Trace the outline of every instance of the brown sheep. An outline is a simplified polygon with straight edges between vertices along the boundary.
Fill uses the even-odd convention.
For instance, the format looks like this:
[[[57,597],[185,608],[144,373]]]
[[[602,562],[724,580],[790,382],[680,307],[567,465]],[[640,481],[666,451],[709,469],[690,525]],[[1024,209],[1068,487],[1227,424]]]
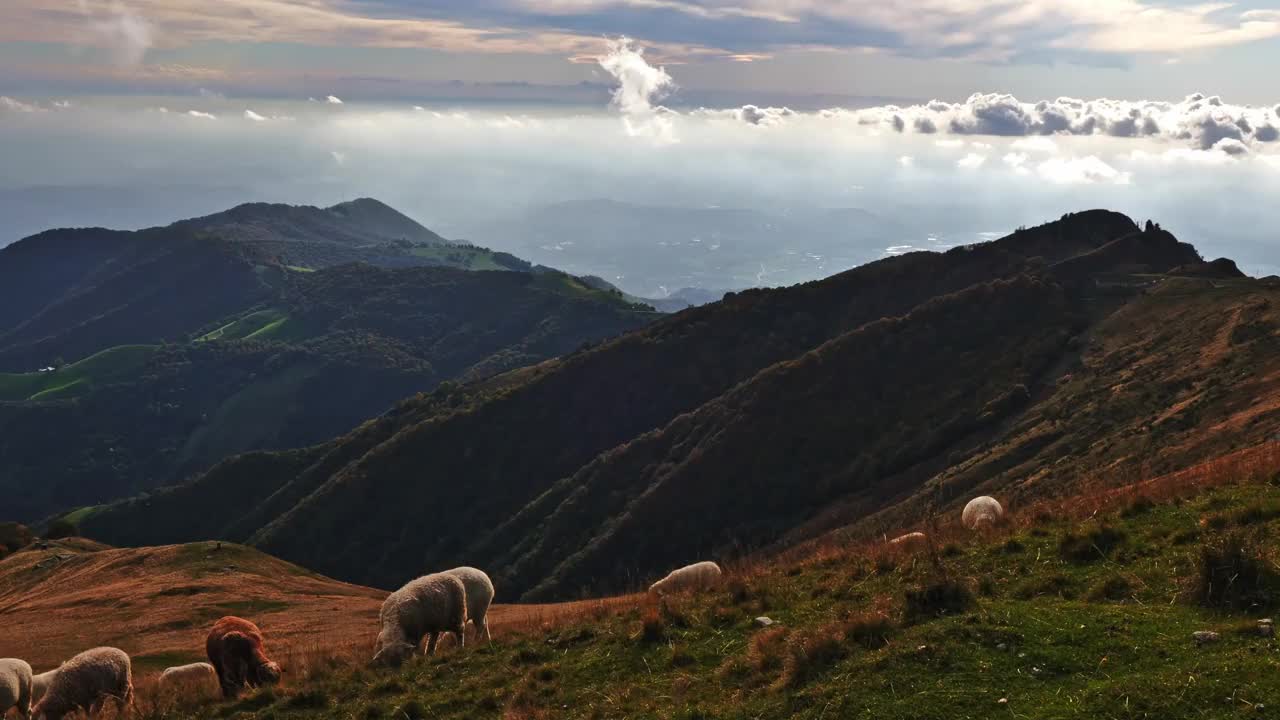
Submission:
[[[263,637],[258,627],[251,622],[238,617],[228,616],[221,619],[214,624],[207,638],[206,645],[207,655],[217,674],[224,698],[234,698],[243,688],[278,683],[281,671],[280,666],[268,658],[264,650]]]

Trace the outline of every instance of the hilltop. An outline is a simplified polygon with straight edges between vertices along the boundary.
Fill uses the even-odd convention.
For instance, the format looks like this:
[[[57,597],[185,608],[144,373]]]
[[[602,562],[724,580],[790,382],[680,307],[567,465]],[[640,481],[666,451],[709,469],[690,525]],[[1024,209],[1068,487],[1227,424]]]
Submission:
[[[1090,211],[949,253],[911,253],[789,288],[743,291],[566,356],[485,380],[408,399],[387,415],[327,444],[287,454],[256,454],[223,463],[191,483],[96,510],[82,519],[84,532],[116,543],[140,545],[220,537],[240,541],[347,580],[392,586],[425,566],[448,565],[458,558],[489,568],[502,585],[529,601],[632,589],[676,563],[782,549],[833,532],[856,539],[912,523],[932,508],[951,508],[977,490],[1040,498],[1069,492],[1095,477],[1120,485],[1137,475],[1175,469],[1272,436],[1280,419],[1277,288],[1240,277],[1187,277],[1206,265],[1194,249],[1153,224],[1143,228],[1119,213]],[[424,508],[449,508],[432,516],[430,534],[416,532]],[[221,499],[234,487],[235,504]]]
[[[363,262],[308,268],[287,265],[262,237],[279,237],[292,249],[362,248],[370,238],[408,232],[405,242],[425,243],[435,235],[375,201],[358,201],[326,209],[247,205],[191,224],[130,233],[99,230],[53,230],[0,250],[0,462],[0,489],[8,494],[4,518],[31,522],[78,507],[106,502],[181,480],[245,450],[300,448],[331,439],[386,411],[402,398],[451,382],[466,382],[543,361],[647,323],[656,316],[652,309],[549,268],[488,272],[444,266],[424,258],[416,266],[380,267]],[[414,244],[433,252],[454,253],[454,245]]]
[[[450,242],[389,206],[370,198],[361,198],[325,208],[262,203],[244,204],[223,212],[175,223],[172,228],[190,229],[224,238],[289,267],[317,269],[353,262],[362,262],[381,267],[440,266],[480,270],[531,270],[531,264],[511,255],[464,243]]]
[[[120,647],[131,654],[136,674],[144,677],[175,664],[204,660],[204,637],[213,621],[229,613],[253,618],[268,635],[272,651],[296,666],[319,654],[363,658],[377,630],[379,609],[388,591],[338,582],[247,547],[226,543],[200,543],[132,549],[114,548],[79,538],[38,542],[0,560],[0,613],[4,614],[6,631],[0,643],[0,655],[22,657],[44,670],[88,647],[105,644]],[[514,606],[499,603],[491,610],[492,621],[509,634],[579,615],[588,605]]]

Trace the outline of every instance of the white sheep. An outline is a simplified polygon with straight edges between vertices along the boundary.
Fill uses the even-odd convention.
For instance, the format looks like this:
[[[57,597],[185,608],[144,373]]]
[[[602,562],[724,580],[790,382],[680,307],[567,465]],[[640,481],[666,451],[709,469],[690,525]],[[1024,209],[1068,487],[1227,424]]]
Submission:
[[[722,570],[716,563],[709,561],[703,561],[671,571],[667,576],[651,585],[649,589],[650,593],[660,596],[685,590],[694,590],[712,587],[718,583],[722,576]]]
[[[115,702],[118,716],[133,704],[133,690],[130,658],[124,651],[110,647],[100,647],[77,654],[59,668],[44,697],[31,712],[37,720],[61,720],[64,716],[82,709],[90,715],[96,715],[108,700]]]
[[[487,640],[491,639],[486,620],[487,612],[494,596],[494,587],[490,578],[485,572],[472,567],[462,566],[444,572],[458,578],[462,581],[466,592],[466,605],[468,618],[475,626],[477,639],[482,636]]]
[[[30,717],[32,683],[33,673],[30,665],[25,661],[14,658],[0,659],[0,718],[5,717],[9,710],[16,707],[20,715],[25,718]]]
[[[42,673],[33,676],[32,681],[31,701],[33,704],[39,702],[47,691],[59,668]]]
[[[1004,514],[1001,504],[993,498],[988,496],[980,496],[969,501],[964,508],[962,514],[962,523],[967,529],[974,530],[996,523]]]
[[[412,580],[385,600],[380,613],[381,628],[375,643],[375,653],[372,663],[378,665],[400,666],[410,655],[420,652],[420,644],[424,636],[429,636],[428,654],[433,654],[440,635],[447,632],[458,634],[460,646],[465,646],[465,626],[467,619],[467,602],[465,585],[457,576],[441,573],[436,573]]]
[[[912,532],[894,538],[888,542],[889,545],[909,547],[917,547],[926,543],[927,537],[923,532]]]
[[[184,665],[169,667],[161,673],[159,680],[161,686],[170,688],[183,687],[196,690],[208,690],[215,693],[219,687],[219,678],[213,665],[207,662],[197,662]]]

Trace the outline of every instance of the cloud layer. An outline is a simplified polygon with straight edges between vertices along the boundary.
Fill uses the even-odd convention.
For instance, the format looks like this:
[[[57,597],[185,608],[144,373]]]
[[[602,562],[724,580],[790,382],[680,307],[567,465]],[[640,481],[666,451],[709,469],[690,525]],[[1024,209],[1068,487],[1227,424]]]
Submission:
[[[1250,147],[1280,141],[1280,107],[1261,107],[1229,104],[1217,96],[1193,94],[1178,102],[1061,98],[1033,103],[1023,102],[1008,94],[975,94],[959,104],[939,101],[904,107],[892,105],[853,110],[831,109],[816,113],[817,117],[833,122],[883,128],[899,134],[1012,137],[1103,136],[1118,138],[1151,138],[1181,142],[1202,150],[1218,149],[1236,155],[1247,152]],[[776,125],[801,115],[786,108],[759,108],[749,105],[738,109],[697,111],[698,115],[734,118],[752,125]]]

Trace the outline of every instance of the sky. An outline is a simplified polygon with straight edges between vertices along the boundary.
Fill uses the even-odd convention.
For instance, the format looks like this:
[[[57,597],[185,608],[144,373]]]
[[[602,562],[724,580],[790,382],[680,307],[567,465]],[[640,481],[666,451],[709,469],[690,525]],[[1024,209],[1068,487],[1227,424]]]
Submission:
[[[974,92],[1002,91],[1039,100],[1061,95],[1175,100],[1197,91],[1246,103],[1270,102],[1259,74],[1280,62],[1280,7],[1269,1],[1209,2],[1202,0],[629,0],[87,0],[7,0],[0,4],[0,93],[169,93],[203,88],[229,95],[293,96],[314,93],[317,86],[356,99],[451,96],[574,101],[582,97],[574,86],[602,81],[595,60],[614,36],[635,37],[659,65],[681,65],[681,87],[690,100],[751,96],[745,102],[806,106],[839,98],[874,97],[960,101]]]
[[[1090,207],[1107,207],[1158,221],[1211,256],[1231,255],[1253,274],[1280,273],[1280,249],[1271,230],[1280,222],[1280,88],[1268,75],[1280,62],[1280,8],[1265,2],[1212,3],[1183,0],[903,0],[436,0],[4,0],[0,19],[0,245],[52,226],[89,224],[128,228],[164,223],[254,200],[326,205],[359,196],[379,197],[449,237],[472,240],[578,272],[600,274],[635,292],[653,294],[684,286],[727,288],[806,281],[885,255],[971,242]],[[649,237],[619,223],[662,228]]]

